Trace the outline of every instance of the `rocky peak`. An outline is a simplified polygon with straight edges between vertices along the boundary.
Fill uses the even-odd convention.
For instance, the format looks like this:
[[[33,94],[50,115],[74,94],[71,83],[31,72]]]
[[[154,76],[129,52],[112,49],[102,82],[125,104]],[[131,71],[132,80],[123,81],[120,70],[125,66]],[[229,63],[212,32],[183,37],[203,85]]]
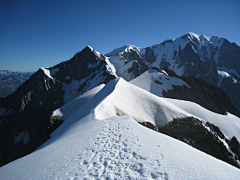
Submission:
[[[109,68],[111,65],[103,55],[95,51],[89,45],[80,52],[76,54],[69,60],[61,63],[53,67],[47,68],[41,68],[35,73],[12,94],[6,98],[2,98],[0,101],[0,107],[6,109],[4,114],[0,117],[1,126],[0,127],[0,166],[33,151],[48,139],[52,131],[58,127],[62,123],[61,119],[51,116],[51,112],[82,93],[91,89],[102,83],[107,83],[112,79],[116,78],[115,74]]]

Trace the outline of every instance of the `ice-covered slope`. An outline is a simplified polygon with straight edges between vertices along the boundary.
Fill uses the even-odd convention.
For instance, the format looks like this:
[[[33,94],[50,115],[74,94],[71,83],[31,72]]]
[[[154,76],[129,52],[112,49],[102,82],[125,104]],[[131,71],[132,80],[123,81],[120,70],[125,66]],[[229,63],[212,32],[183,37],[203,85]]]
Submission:
[[[65,133],[61,138],[54,142],[31,154],[0,168],[0,174],[3,179],[91,179],[215,179],[238,179],[240,174],[240,170],[234,167],[201,152],[179,141],[141,126],[135,120],[128,116],[116,117],[105,119],[101,121],[89,122],[89,115],[84,118],[86,119],[82,119],[67,129]]]

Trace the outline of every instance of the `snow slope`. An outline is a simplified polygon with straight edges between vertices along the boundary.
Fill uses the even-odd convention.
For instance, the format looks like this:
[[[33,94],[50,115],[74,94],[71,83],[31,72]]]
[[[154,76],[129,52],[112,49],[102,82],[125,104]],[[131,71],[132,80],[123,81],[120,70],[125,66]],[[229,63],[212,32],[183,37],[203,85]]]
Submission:
[[[226,114],[228,115],[223,115],[216,113],[215,113],[204,108],[196,103],[188,101],[174,99],[168,98],[160,98],[176,106],[195,117],[205,122],[207,121],[219,127],[226,137],[230,139],[234,136],[239,140],[240,140],[240,118],[230,113]],[[190,87],[187,83],[180,79],[175,77],[170,77],[165,74],[153,69],[151,69],[138,77],[129,82],[143,89],[156,95],[160,97],[163,97],[162,92],[164,90],[166,91],[171,90],[173,85],[178,86],[184,86]],[[157,79],[164,84],[159,84],[152,82]]]
[[[195,103],[188,101],[179,100],[167,98],[163,98],[167,101],[173,104],[187,112],[204,121],[204,122],[207,121],[219,127],[220,129],[228,139],[231,139],[234,135],[239,141],[240,139],[240,118],[237,117],[237,116],[230,114],[232,113],[227,113],[227,115],[223,115],[210,111]]]
[[[128,116],[114,117],[106,119],[101,121],[89,122],[90,114],[66,130],[62,137],[56,141],[31,154],[0,168],[0,174],[3,179],[237,179],[240,174],[240,170],[232,166],[201,152],[179,141],[141,126],[135,120]]]
[[[53,132],[50,139],[34,152],[22,158],[12,162],[0,168],[0,177],[3,179],[237,179],[240,174],[240,170],[226,163],[206,154],[172,138],[144,127],[137,123],[135,120],[145,120],[159,124],[163,124],[175,117],[189,116],[190,114],[167,101],[166,98],[160,98],[148,92],[125,81],[121,78],[111,81],[106,85],[97,87],[96,89],[86,93],[59,109],[65,121],[60,127]],[[125,113],[132,116],[117,116]],[[71,110],[75,106],[80,109]],[[83,98],[83,103],[77,100]],[[72,111],[72,115],[68,112]],[[85,96],[88,100],[84,99]]]
[[[162,92],[165,91],[171,90],[173,89],[173,85],[176,86],[186,86],[190,88],[191,88],[186,82],[179,78],[175,77],[171,77],[166,74],[166,72],[162,71],[162,73],[158,71],[155,69],[150,69],[141,75],[130,81],[130,83],[135,85],[160,97],[163,97]],[[156,80],[159,82],[154,83],[154,80]]]
[[[160,98],[150,93],[149,93],[142,89],[127,82],[121,78],[118,79],[113,92],[108,96],[96,107],[95,112],[95,116],[99,119],[103,119],[111,117],[117,115],[124,115],[126,114],[131,116],[135,119],[140,122],[149,122],[155,125],[163,126],[175,118],[180,117],[185,117],[191,115],[172,104],[166,101],[162,98]]]

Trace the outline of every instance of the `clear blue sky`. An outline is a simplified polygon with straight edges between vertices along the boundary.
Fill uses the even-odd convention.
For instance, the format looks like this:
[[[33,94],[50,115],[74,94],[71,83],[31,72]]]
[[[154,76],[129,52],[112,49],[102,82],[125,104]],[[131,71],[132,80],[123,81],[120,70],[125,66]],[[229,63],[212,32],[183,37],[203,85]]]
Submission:
[[[214,35],[225,38],[240,45],[240,0],[199,0],[179,0],[173,1],[169,0],[165,1],[157,0],[130,0],[126,1],[108,0],[92,0],[74,1],[42,0],[34,1],[0,0],[0,69],[4,70],[23,71],[34,71],[42,67],[50,67],[61,62],[69,59],[88,45],[92,46],[95,50],[104,54],[109,52],[115,48],[128,44],[144,47],[160,43],[167,39],[176,38],[189,32],[193,32],[200,35]]]

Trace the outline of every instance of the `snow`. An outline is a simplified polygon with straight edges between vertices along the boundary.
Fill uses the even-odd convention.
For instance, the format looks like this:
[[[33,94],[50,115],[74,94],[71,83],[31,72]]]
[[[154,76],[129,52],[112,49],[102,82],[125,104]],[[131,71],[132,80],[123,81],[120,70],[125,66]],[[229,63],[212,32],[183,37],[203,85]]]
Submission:
[[[94,179],[238,179],[240,174],[240,170],[213,157],[199,151],[181,142],[162,134],[155,132],[140,125],[133,119],[128,116],[114,117],[100,121],[84,123],[82,121],[88,121],[88,115],[73,126],[68,128],[62,137],[48,145],[44,146],[39,150],[31,154],[0,168],[1,178],[6,179]]]
[[[179,100],[168,98],[161,98],[189,114],[205,122],[207,121],[219,127],[226,137],[230,139],[234,136],[239,140],[240,140],[240,119],[230,113],[226,115],[222,115],[208,110],[197,104],[189,101]],[[180,79],[175,77],[175,81],[169,77],[161,73],[156,70],[153,69],[148,71],[131,81],[129,82],[131,83],[142,88],[143,89],[156,95],[160,97],[163,97],[162,92],[163,90],[167,91],[171,89],[173,85],[177,86],[178,85],[184,85],[190,88],[190,87],[187,83]],[[165,80],[162,85],[154,83],[154,80],[158,79],[160,82],[160,80],[164,80],[164,78],[168,78],[171,80]],[[158,78],[161,77],[161,79]]]
[[[88,45],[87,47],[92,51],[94,51],[94,49],[90,46]]]
[[[128,62],[123,55],[124,53],[129,52],[132,50],[133,50],[140,55],[140,49],[132,45],[127,45],[122,47],[114,49],[113,51],[105,55],[111,57],[107,57],[107,58],[115,68],[115,72],[118,76],[123,78],[124,79],[128,81],[133,79],[134,77],[133,73],[132,72],[130,73],[129,74],[128,69],[132,67],[133,62],[137,62],[137,60],[132,60]]]
[[[219,77],[218,82],[218,84],[216,85],[220,86],[221,84],[223,79],[226,78],[230,77],[230,76],[227,72],[218,70],[217,72]]]
[[[186,82],[179,78],[175,77],[171,77],[167,75],[163,72],[162,73],[154,69],[150,69],[152,70],[149,70],[144,73],[131,81],[130,82],[130,83],[135,85],[152,93],[160,97],[164,97],[163,96],[162,94],[164,90],[166,92],[170,90],[173,90],[173,86],[185,86],[189,88],[191,88]],[[157,81],[158,83],[154,82]]]
[[[27,132],[23,132],[19,133],[18,137],[16,134],[15,136],[15,132],[13,133],[14,137],[14,143],[21,142],[22,140],[25,146],[29,141],[29,133]]]
[[[157,125],[159,122],[166,123],[164,119],[170,120],[175,117],[179,117],[191,115],[182,109],[184,109],[190,112],[189,108],[195,105],[186,103],[182,108],[177,107],[180,103],[170,102],[174,100],[158,97],[142,89],[127,82],[121,78],[111,81],[106,85],[101,85],[85,93],[67,104],[61,108],[55,113],[65,120],[63,124],[52,133],[51,138],[34,152],[24,157],[14,161],[0,168],[0,175],[2,179],[111,179],[238,179],[240,174],[240,170],[224,162],[191,147],[184,143],[165,135],[151,130],[138,124],[135,120],[155,120]],[[212,115],[211,111],[207,113],[201,109],[199,110],[207,116]],[[125,113],[132,116],[116,116],[116,114],[121,115]],[[72,110],[73,106],[77,109]],[[229,118],[233,118],[230,114]]]
[[[167,98],[165,98],[166,100],[167,101],[173,104],[187,112],[204,121],[207,121],[219,127],[226,137],[230,139],[234,136],[239,140],[240,140],[240,118],[231,114],[232,113],[227,113],[227,115],[222,115],[208,110],[195,103],[188,101],[179,100]]]
[[[43,70],[45,74],[46,75],[50,78],[53,79],[53,77],[51,75],[50,70],[49,70],[46,68],[42,67],[41,70]]]
[[[53,111],[52,116],[58,116],[63,120],[65,121],[67,119],[73,114],[81,107],[90,99],[98,93],[105,85],[106,84],[102,84],[90,90],[85,93],[80,95],[71,101],[60,108],[57,109]]]
[[[113,86],[114,90],[95,108],[95,118],[100,119],[105,119],[119,114],[122,115],[126,114],[131,116],[135,119],[140,122],[149,122],[155,125],[162,126],[166,125],[169,122],[178,117],[185,117],[189,115],[189,114],[172,104],[159,97],[152,94],[140,88],[125,81],[125,80],[121,78],[114,82],[106,85],[105,87]],[[104,89],[101,90],[104,91]]]
[[[112,51],[109,53],[108,53],[104,55],[108,57],[112,56],[119,55],[119,53],[123,53],[125,50],[127,53],[128,50],[126,49],[135,49],[136,47],[132,45],[127,45],[120,47],[116,48]]]
[[[108,73],[114,75],[115,77],[119,77],[116,75],[116,70],[114,65],[110,62],[108,57],[107,56],[105,60],[106,64],[106,68]]]
[[[223,66],[224,67],[219,67],[218,65],[217,69],[218,69],[217,73],[218,71],[218,78],[219,76],[218,83],[217,85],[220,86],[223,79],[226,78],[231,78],[233,82],[233,83],[237,83],[238,81],[239,79],[240,81],[240,76],[236,71],[235,69],[229,69]],[[235,79],[236,78],[238,79]]]

